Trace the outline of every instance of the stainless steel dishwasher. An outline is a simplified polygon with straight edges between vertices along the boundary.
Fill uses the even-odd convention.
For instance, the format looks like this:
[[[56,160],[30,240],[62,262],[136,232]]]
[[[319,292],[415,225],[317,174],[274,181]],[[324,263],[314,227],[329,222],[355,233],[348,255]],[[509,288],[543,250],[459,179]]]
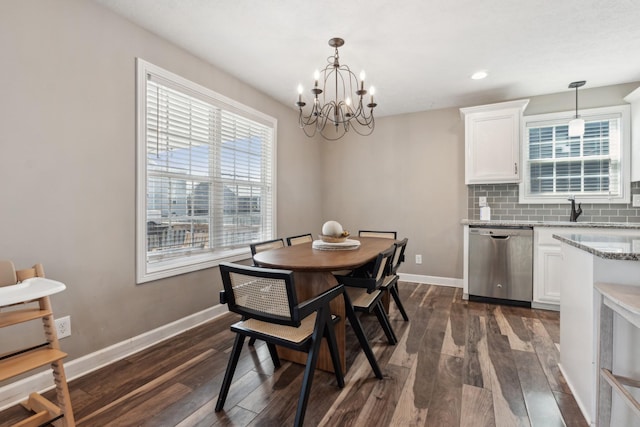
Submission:
[[[469,296],[471,300],[476,300],[507,303],[519,305],[530,306],[533,294],[533,229],[529,227],[469,227]]]

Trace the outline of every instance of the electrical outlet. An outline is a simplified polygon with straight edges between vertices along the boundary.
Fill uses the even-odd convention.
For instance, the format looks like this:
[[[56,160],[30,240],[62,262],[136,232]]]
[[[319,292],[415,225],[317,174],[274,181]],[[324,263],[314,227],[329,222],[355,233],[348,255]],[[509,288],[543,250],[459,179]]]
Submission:
[[[482,196],[480,197],[479,198],[479,207],[486,207],[487,205],[487,197],[483,196]]]
[[[66,316],[58,319],[55,319],[55,323],[58,340],[59,339],[70,336],[71,334],[71,329],[70,316]]]
[[[633,194],[632,197],[632,206],[635,207],[640,207],[640,194]]]
[[[415,257],[415,263],[418,264],[422,264],[422,255],[420,254],[416,254]]]

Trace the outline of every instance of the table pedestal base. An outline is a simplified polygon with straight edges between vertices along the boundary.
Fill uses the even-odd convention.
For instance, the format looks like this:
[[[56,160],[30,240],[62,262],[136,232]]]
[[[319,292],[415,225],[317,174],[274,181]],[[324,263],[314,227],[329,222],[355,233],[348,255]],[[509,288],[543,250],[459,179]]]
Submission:
[[[302,302],[316,296],[329,289],[335,287],[338,283],[334,276],[329,272],[301,272],[295,271],[294,276],[298,301]],[[332,314],[340,317],[339,321],[334,324],[337,345],[340,350],[340,360],[342,367],[342,371],[346,373],[345,344],[345,309],[343,297],[337,297],[330,304]],[[316,367],[325,371],[334,372],[333,365],[326,340],[323,339]],[[305,353],[280,347],[278,347],[278,354],[281,359],[296,362],[302,364],[306,364],[307,354]]]

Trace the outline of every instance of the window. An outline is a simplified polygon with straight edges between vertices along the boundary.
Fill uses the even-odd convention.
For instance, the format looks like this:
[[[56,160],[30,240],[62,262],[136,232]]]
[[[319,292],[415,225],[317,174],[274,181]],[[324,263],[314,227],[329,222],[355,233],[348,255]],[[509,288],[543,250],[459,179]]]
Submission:
[[[138,59],[137,64],[138,85],[137,190],[137,282],[141,283],[216,265],[223,260],[231,261],[246,258],[249,243],[273,238],[275,234],[275,148],[276,120],[153,65]]]
[[[630,160],[629,106],[618,106],[579,111],[585,122],[585,131],[583,137],[568,137],[568,123],[574,116],[573,112],[557,113],[524,117],[524,141],[523,160],[525,167],[525,174],[520,185],[520,203],[551,203],[575,196],[577,201],[587,203],[629,203]]]

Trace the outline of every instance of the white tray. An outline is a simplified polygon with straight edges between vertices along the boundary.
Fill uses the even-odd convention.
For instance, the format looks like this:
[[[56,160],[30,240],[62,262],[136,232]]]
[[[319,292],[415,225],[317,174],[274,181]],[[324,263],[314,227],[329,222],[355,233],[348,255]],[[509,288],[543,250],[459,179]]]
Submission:
[[[335,243],[331,243],[325,242],[321,240],[314,240],[312,244],[312,249],[325,250],[354,250],[360,248],[360,241],[356,240],[347,239],[343,242]]]
[[[0,287],[0,306],[4,306],[33,300],[63,291],[66,287],[63,283],[45,278],[36,277],[25,280],[15,285]]]

